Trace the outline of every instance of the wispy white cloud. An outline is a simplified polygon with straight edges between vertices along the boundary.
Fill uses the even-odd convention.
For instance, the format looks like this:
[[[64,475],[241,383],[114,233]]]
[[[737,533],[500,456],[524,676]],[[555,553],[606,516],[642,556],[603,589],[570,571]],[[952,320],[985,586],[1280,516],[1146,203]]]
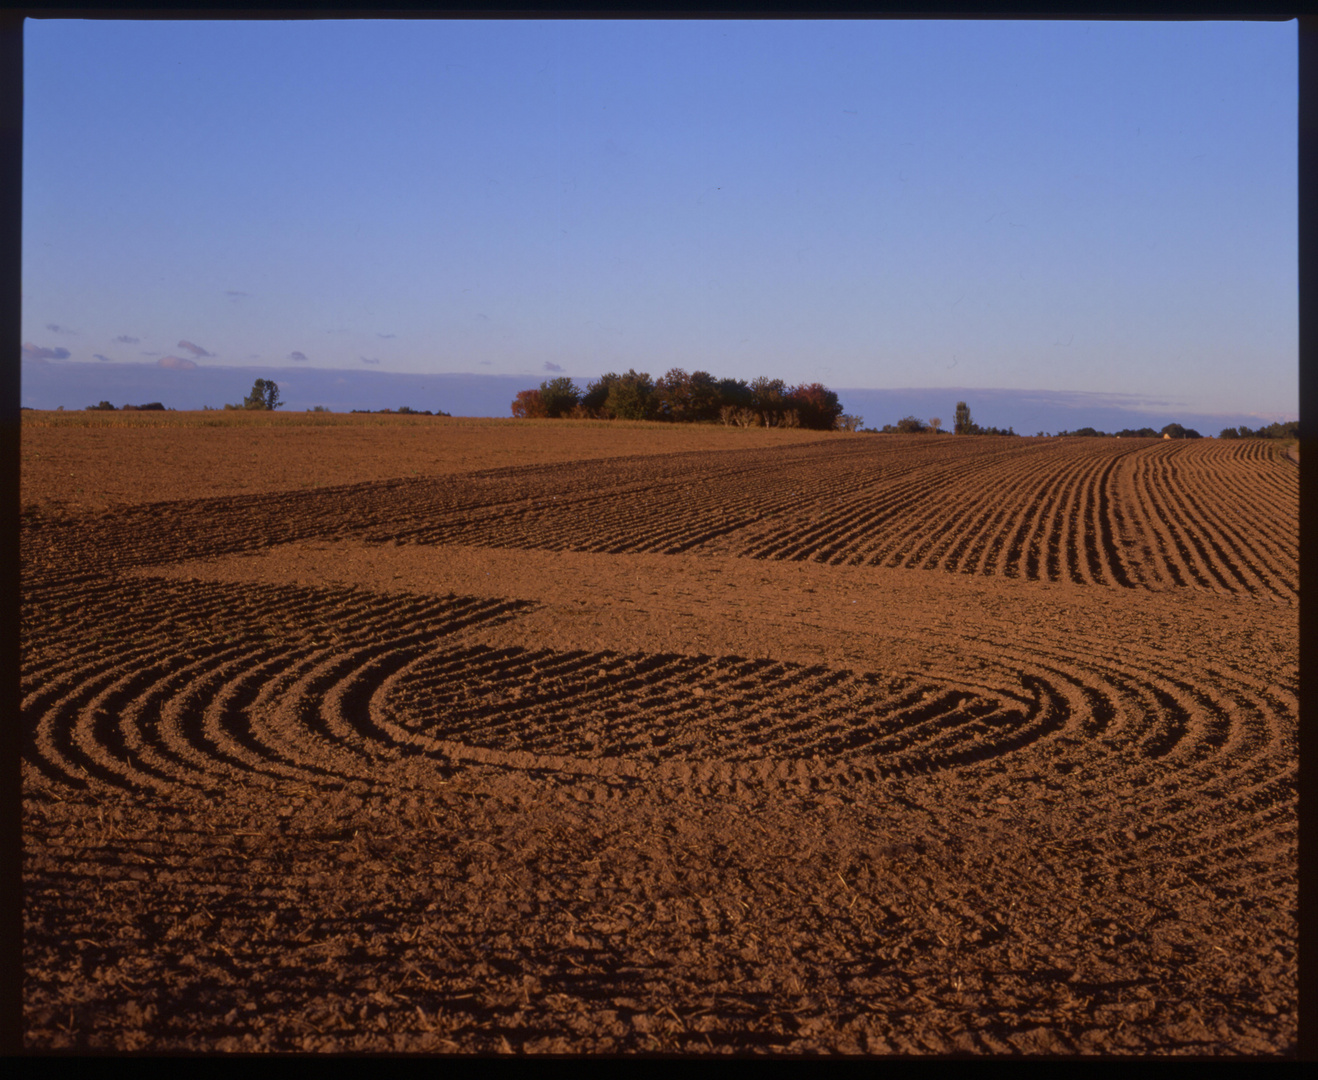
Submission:
[[[49,323],[45,325],[47,330],[58,333],[76,334],[77,332],[55,323]]]
[[[360,359],[363,364],[372,365],[377,365],[382,362],[377,358],[368,358],[361,355]]]
[[[140,343],[140,339],[138,338],[126,335],[122,335],[114,339],[115,343],[130,344],[135,344]]]
[[[112,362],[110,358],[102,354],[96,353],[98,354],[93,354],[94,358],[95,359],[102,362]]]
[[[202,358],[209,358],[215,355],[202,347],[186,340],[180,340],[177,347],[190,351],[195,356]]]
[[[197,364],[191,360],[171,355],[168,355],[161,358],[158,362],[158,367],[176,370],[192,370],[197,368]]]
[[[560,373],[565,370],[563,367],[552,362],[546,361],[543,366],[543,369],[548,372]]]
[[[397,337],[397,335],[393,333],[384,334],[382,333],[377,333],[377,337],[384,339],[393,339]]]
[[[309,358],[305,354],[300,351],[294,351],[288,355],[290,360],[297,361],[305,361]]]

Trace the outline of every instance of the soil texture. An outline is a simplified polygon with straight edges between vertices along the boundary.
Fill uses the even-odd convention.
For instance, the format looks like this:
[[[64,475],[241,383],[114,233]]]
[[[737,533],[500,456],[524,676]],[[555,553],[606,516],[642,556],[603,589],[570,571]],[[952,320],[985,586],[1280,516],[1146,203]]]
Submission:
[[[24,755],[25,1039],[31,1050],[1293,1055],[1296,1047],[1298,468],[1260,441],[780,435],[675,443],[668,430],[590,428],[591,454],[508,463],[502,429],[432,425],[434,469],[418,468],[420,447],[374,419],[334,429],[371,463],[315,470],[316,451],[287,452],[283,488],[234,493],[222,468],[183,497],[170,461],[197,455],[192,428],[157,428],[151,456],[128,428],[97,431],[102,464],[65,468],[117,493],[82,506],[46,465],[24,473],[22,654]],[[293,425],[241,431],[267,452],[332,430]],[[24,451],[85,458],[87,446],[49,427]]]

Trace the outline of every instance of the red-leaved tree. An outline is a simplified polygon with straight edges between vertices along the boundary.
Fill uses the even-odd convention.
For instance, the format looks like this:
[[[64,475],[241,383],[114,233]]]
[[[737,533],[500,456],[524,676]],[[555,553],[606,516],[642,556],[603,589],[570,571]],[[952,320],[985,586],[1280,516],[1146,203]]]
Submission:
[[[513,418],[548,418],[549,412],[539,388],[520,391],[511,404],[511,410]]]

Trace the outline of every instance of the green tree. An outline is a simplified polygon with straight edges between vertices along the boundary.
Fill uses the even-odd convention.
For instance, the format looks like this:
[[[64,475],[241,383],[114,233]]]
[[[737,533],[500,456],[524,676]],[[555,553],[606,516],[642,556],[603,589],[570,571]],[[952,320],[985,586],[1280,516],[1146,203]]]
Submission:
[[[593,390],[604,390],[604,399],[600,408],[603,415],[609,418],[640,420],[649,419],[653,416],[656,405],[653,381],[648,373],[637,373],[633,368],[623,375],[610,373],[602,377],[601,382],[591,385]],[[592,395],[588,390],[586,405],[593,404]]]
[[[974,427],[969,406],[963,401],[956,404],[954,427],[955,434],[973,434]]]
[[[569,377],[559,377],[542,383],[539,389],[540,396],[547,416],[553,418],[559,418],[568,414],[581,400],[582,394]]]
[[[274,380],[268,380],[257,378],[254,383],[252,390],[243,403],[244,408],[254,410],[275,410],[281,404],[278,385]]]

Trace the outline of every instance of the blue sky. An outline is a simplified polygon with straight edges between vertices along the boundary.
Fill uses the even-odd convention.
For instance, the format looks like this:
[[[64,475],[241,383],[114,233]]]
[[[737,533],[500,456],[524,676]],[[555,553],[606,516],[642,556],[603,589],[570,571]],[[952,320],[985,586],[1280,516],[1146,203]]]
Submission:
[[[23,339],[28,360],[99,362],[525,375],[529,386],[561,370],[583,382],[608,370],[695,370],[860,388],[977,387],[1146,395],[1204,412],[1297,414],[1296,23],[482,21],[158,22],[28,20],[25,32]]]

